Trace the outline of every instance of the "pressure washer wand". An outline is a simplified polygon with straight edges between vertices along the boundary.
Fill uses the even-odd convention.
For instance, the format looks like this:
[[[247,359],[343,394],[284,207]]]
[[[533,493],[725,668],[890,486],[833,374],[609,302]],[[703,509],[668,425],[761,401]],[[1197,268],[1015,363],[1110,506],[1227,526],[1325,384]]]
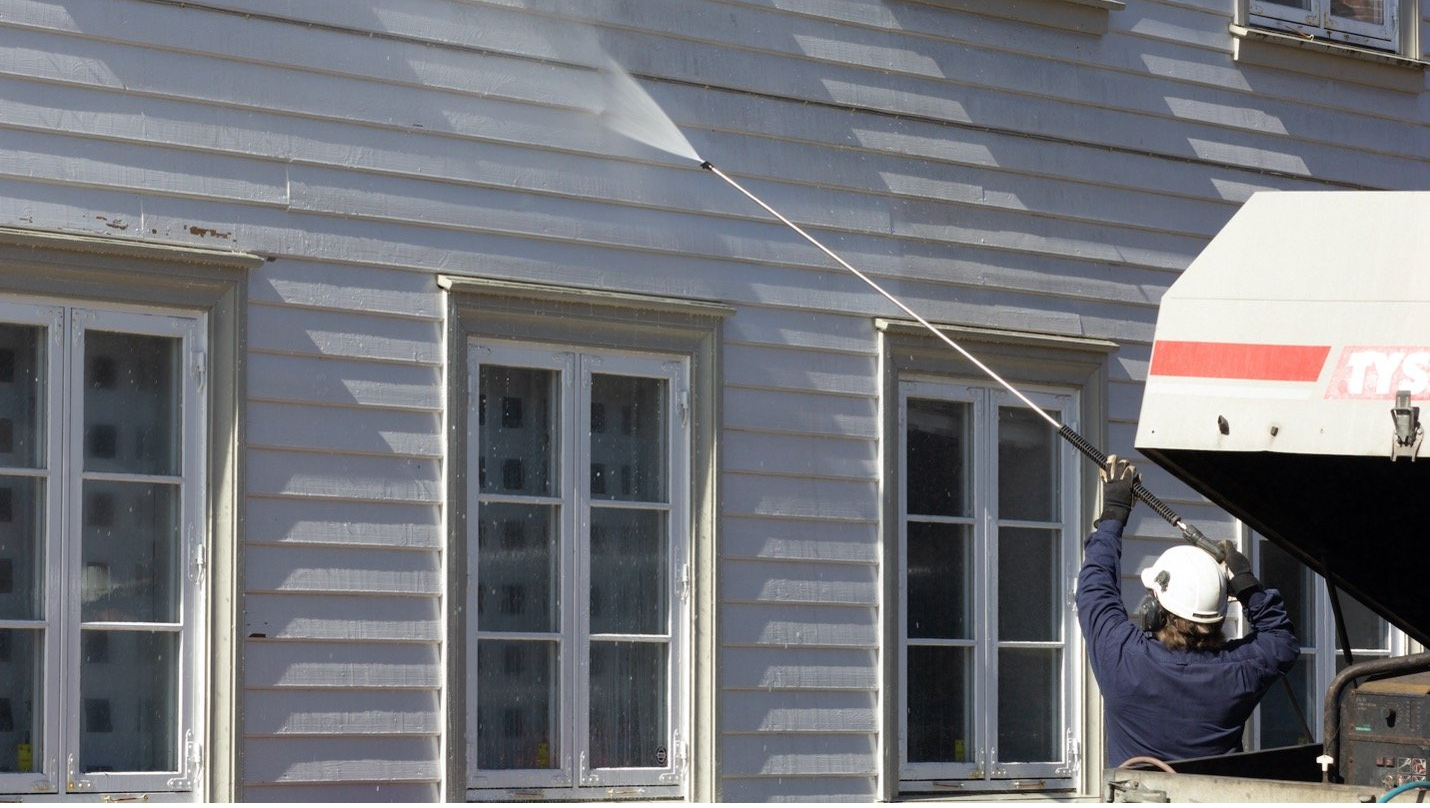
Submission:
[[[1075,430],[1057,420],[1037,405],[1023,393],[939,329],[882,287],[870,277],[850,264],[803,229],[763,201],[708,161],[703,161],[700,167],[713,173],[805,239],[907,314],[999,384],[1052,426],[1061,436],[1100,467],[1107,465],[1108,456]],[[1181,531],[1185,539],[1208,553],[1219,562],[1224,561],[1224,554],[1219,546],[1211,541],[1194,526],[1187,523],[1165,503],[1146,489],[1138,478],[1133,485],[1133,495],[1144,502],[1166,521]]]

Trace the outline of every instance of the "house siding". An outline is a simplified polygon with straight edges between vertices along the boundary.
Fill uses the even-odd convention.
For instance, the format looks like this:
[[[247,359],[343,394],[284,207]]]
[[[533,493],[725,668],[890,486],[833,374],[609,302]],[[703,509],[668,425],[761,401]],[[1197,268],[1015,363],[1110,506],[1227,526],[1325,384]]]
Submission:
[[[901,314],[799,237],[688,161],[633,144],[595,124],[588,64],[596,40],[644,85],[706,156],[932,321],[1117,341],[1108,369],[1107,450],[1130,452],[1160,293],[1256,190],[1417,189],[1430,185],[1430,92],[1386,89],[1361,69],[1352,82],[1234,62],[1229,2],[1134,0],[1113,11],[1052,0],[1022,3],[1023,15],[986,16],[955,0],[593,0],[405,0],[394,2],[231,0],[8,0],[0,14],[0,225],[242,251],[270,259],[249,276],[247,318],[238,797],[250,800],[435,799],[464,790],[442,778],[463,740],[443,735],[464,694],[446,692],[445,616],[464,595],[446,591],[447,307],[435,275],[466,275],[714,301],[733,306],[721,348],[715,696],[714,797],[730,800],[871,800],[888,794],[880,655],[896,650],[884,633],[880,344],[873,318]],[[1234,522],[1157,468],[1144,468],[1148,487],[1215,539],[1234,536]],[[1144,518],[1129,543],[1129,567],[1177,539],[1173,529]]]

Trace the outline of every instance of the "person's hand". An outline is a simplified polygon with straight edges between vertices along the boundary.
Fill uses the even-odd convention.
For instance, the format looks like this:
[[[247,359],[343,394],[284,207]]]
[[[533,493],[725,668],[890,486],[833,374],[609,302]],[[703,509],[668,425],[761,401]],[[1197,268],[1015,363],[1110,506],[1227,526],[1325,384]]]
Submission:
[[[1261,584],[1254,574],[1250,560],[1234,546],[1230,540],[1223,540],[1218,544],[1224,555],[1223,565],[1226,571],[1229,592],[1239,601],[1243,601],[1243,595],[1248,594],[1255,589],[1260,588]]]
[[[1102,513],[1098,520],[1113,519],[1126,524],[1135,501],[1133,486],[1138,477],[1134,466],[1125,460],[1120,460],[1115,454],[1109,456],[1106,465],[1100,471],[1102,483],[1103,505]]]

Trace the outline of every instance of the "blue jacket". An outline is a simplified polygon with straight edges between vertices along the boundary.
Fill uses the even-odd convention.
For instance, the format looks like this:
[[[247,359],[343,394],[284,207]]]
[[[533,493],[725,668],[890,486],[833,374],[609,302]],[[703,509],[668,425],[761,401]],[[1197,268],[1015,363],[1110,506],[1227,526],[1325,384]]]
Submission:
[[[1248,637],[1231,641],[1219,652],[1170,650],[1134,625],[1123,603],[1119,584],[1122,522],[1106,518],[1086,540],[1076,596],[1078,615],[1094,674],[1104,698],[1108,766],[1115,767],[1135,756],[1149,756],[1165,761],[1240,752],[1243,726],[1264,694],[1296,661],[1300,648],[1278,590],[1254,589],[1242,604],[1252,630]]]

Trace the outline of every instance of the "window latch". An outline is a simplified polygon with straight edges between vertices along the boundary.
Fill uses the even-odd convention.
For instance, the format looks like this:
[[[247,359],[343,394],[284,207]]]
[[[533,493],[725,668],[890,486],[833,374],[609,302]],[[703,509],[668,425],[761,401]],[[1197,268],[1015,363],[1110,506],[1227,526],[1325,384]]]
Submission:
[[[188,542],[190,550],[190,580],[197,585],[201,584],[205,575],[207,562],[206,555],[206,546],[194,525],[191,522],[188,526]]]
[[[202,351],[194,351],[192,359],[193,363],[191,369],[194,376],[197,388],[200,390],[204,388],[206,380],[206,354]]]

